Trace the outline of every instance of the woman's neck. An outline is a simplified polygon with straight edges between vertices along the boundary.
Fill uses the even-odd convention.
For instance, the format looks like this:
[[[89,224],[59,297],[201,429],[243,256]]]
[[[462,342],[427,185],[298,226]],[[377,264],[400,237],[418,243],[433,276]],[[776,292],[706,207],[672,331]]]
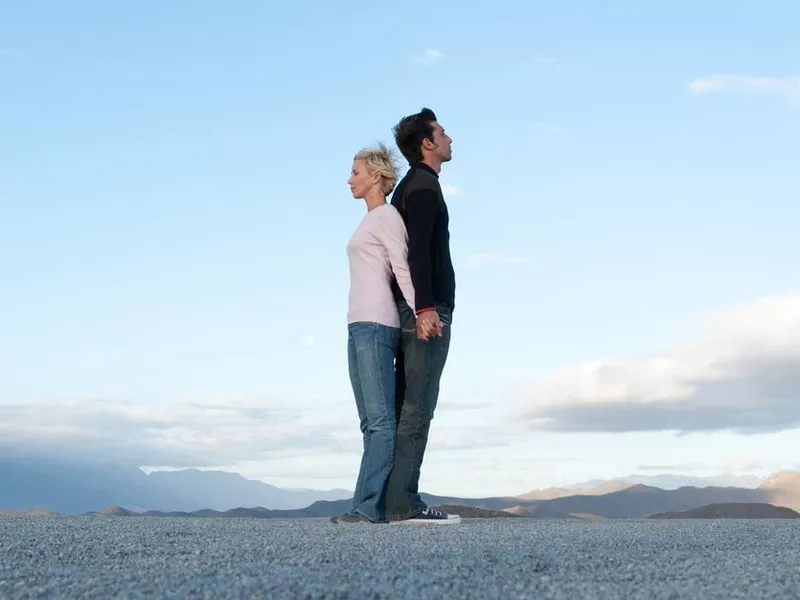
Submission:
[[[368,212],[382,205],[386,204],[386,199],[385,195],[379,192],[375,192],[364,197]]]

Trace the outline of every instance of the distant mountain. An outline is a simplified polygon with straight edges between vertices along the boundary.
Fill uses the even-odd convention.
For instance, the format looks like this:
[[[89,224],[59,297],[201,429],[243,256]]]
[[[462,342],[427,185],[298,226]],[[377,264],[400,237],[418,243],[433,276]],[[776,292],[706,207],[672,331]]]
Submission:
[[[196,517],[213,518],[217,517],[264,518],[293,518],[328,517],[341,514],[350,509],[350,501],[342,501],[330,502],[322,501],[304,509],[284,510],[270,510],[258,507],[248,508],[242,507],[224,511],[204,510],[180,512],[147,511],[140,513],[135,513],[120,507],[111,507],[93,514],[97,516],[111,516],[126,517],[130,516],[153,517]],[[445,505],[436,507],[452,514],[458,514],[466,518],[514,518],[518,516],[511,513],[469,506],[455,506]]]
[[[216,510],[225,510],[239,506],[258,506],[273,509],[296,509],[305,507],[319,500],[338,500],[352,497],[352,491],[337,489],[327,491],[309,490],[287,490],[256,480],[248,479],[237,473],[194,469],[171,471],[154,471],[147,476],[161,489],[186,498],[181,506],[160,506],[161,509],[171,510],[179,509],[189,511],[208,508]]]
[[[784,472],[777,473],[766,479],[759,488],[768,495],[770,503],[780,506],[785,506],[800,511],[800,472]]]
[[[161,511],[157,510],[139,511],[131,511],[118,506],[110,507],[102,511],[90,514],[98,516],[116,516],[125,517],[129,516],[152,517],[197,517],[208,518],[223,517],[258,518],[303,518],[326,517],[338,515],[350,510],[351,504],[349,500],[340,500],[338,501],[319,501],[305,508],[297,509],[283,509],[273,510],[260,507],[238,507],[222,511],[211,509],[204,509],[189,511]]]
[[[741,519],[786,518],[800,518],[800,513],[788,508],[765,503],[729,503],[725,504],[711,504],[684,511],[659,513],[649,516],[653,519],[718,519],[722,518]]]
[[[330,501],[324,500],[317,501],[305,507],[296,509],[269,509],[257,506],[245,507],[238,507],[226,510],[202,509],[188,511],[184,510],[171,511],[153,510],[140,510],[134,511],[116,506],[109,507],[101,511],[88,513],[99,516],[134,516],[157,517],[230,517],[265,518],[325,518],[342,514],[352,509],[351,499]],[[507,513],[490,508],[478,506],[480,499],[462,499],[462,504],[453,505],[438,501],[438,497],[425,495],[425,501],[431,506],[446,506],[459,510],[458,514],[462,514],[466,516],[505,517],[516,517],[514,513]],[[490,504],[494,504],[495,499],[488,499]],[[565,518],[563,514],[557,518]]]
[[[580,518],[584,519],[601,518],[645,518],[655,513],[686,510],[707,504],[723,502],[763,502],[764,492],[740,488],[682,488],[678,490],[665,490],[643,485],[636,485],[626,489],[602,495],[579,495],[548,500],[519,502],[512,498],[458,499],[425,495],[424,500],[431,506],[457,506],[465,512],[492,514],[498,511],[505,511],[514,516],[532,518],[555,519]],[[351,506],[349,500],[334,501],[318,501],[302,509],[270,510],[260,507],[242,507],[225,511],[206,510],[173,512],[148,511],[141,513],[146,516],[182,516],[223,517],[240,516],[262,518],[290,518],[329,517],[348,511]]]
[[[202,509],[225,510],[242,506],[263,506],[274,509],[300,509],[320,500],[335,500],[352,497],[347,490],[316,491],[312,490],[289,491],[258,481],[247,479],[235,473],[189,469],[181,471],[157,471],[148,475],[136,467],[95,462],[67,462],[52,458],[8,456],[0,456],[0,507],[8,511],[36,508],[48,509],[64,514],[79,514],[94,511],[103,506],[123,506],[138,513],[149,510],[172,511],[190,511]]]
[[[98,516],[134,516],[138,513],[116,506],[112,506],[98,512],[87,513],[87,515]]]
[[[551,487],[537,490],[536,489],[516,497],[521,500],[547,500],[569,496],[578,495],[600,495],[609,493],[630,487],[632,483],[620,479],[608,481],[585,487]]]
[[[532,514],[543,508],[559,513],[586,518],[644,518],[654,513],[672,511],[681,511],[712,503],[729,502],[768,502],[767,493],[757,489],[709,487],[703,488],[685,487],[674,490],[667,490],[639,484],[625,489],[601,495],[578,495],[546,500],[521,502],[515,510],[519,515]]]
[[[69,463],[53,459],[9,457],[0,457],[0,507],[11,511],[32,508],[44,508],[67,514],[78,514],[104,506],[123,505],[135,510],[143,510],[158,506],[180,505],[184,499],[154,485],[142,471],[137,468],[93,463]]]
[[[644,518],[655,513],[671,511],[684,511],[711,504],[744,503],[767,503],[800,511],[800,472],[778,473],[765,480],[759,487],[703,486],[683,486],[676,489],[663,489],[655,486],[640,484],[626,485],[624,481],[596,482],[597,486],[584,489],[568,490],[564,488],[551,488],[524,495],[529,498],[447,499],[449,504],[467,505],[508,511],[518,515],[539,518]],[[545,497],[529,499],[537,494]]]
[[[235,473],[189,469],[174,471],[157,471],[147,475],[138,468],[94,463],[69,463],[53,459],[9,457],[0,455],[0,508],[11,512],[30,509],[70,514],[93,513],[102,507],[122,507],[134,514],[166,515],[287,517],[328,517],[350,510],[351,493],[346,490],[287,490],[249,479]],[[713,504],[744,503],[766,503],[800,511],[800,473],[777,473],[757,487],[685,486],[670,490],[643,484],[628,485],[623,481],[602,482],[597,486],[581,489],[551,488],[517,497],[464,498],[422,494],[423,500],[430,506],[464,507],[486,511],[504,511],[517,516],[552,519],[575,518],[644,518],[654,514],[685,511]]]
[[[259,507],[247,508],[241,507],[224,511],[206,509],[194,511],[152,511],[136,512],[117,506],[109,507],[101,511],[86,514],[101,517],[142,517],[163,518],[172,517],[229,518],[292,518],[327,517],[340,514],[349,509],[349,501],[326,502],[322,501],[304,509],[282,510],[271,510]],[[713,503],[682,511],[669,511],[652,514],[646,518],[655,519],[709,519],[732,518],[739,519],[770,518],[800,518],[800,513],[788,508],[757,502],[732,502],[728,503]],[[543,505],[529,507],[528,511],[519,511],[520,507],[507,511],[502,511],[462,505],[437,505],[437,509],[466,518],[551,518],[560,519],[583,518],[604,518],[596,508],[594,513],[562,513]],[[661,497],[662,502],[669,503],[663,495],[677,501],[675,490],[656,490],[643,486],[632,492],[633,496],[644,495],[650,498]],[[56,514],[51,511],[20,511],[13,513],[0,510],[0,516],[50,516]],[[611,517],[605,514],[605,518],[625,518]]]
[[[684,487],[726,487],[757,488],[764,480],[760,477],[749,475],[737,475],[729,473],[723,473],[718,475],[705,477],[676,474],[661,474],[649,476],[645,475],[631,475],[621,479],[631,484],[643,484],[667,490],[672,490]]]
[[[762,479],[755,476],[724,473],[719,475],[708,477],[701,477],[676,474],[640,475],[633,475],[607,480],[592,480],[568,486],[539,489],[522,494],[516,497],[523,500],[545,500],[574,495],[599,495],[621,490],[637,484],[642,484],[667,490],[671,490],[686,486],[701,487],[732,487],[755,488],[762,484]]]
[[[32,517],[55,516],[61,516],[57,512],[52,510],[31,508],[32,509],[27,509],[11,511],[0,509],[0,517],[14,516],[17,517]]]

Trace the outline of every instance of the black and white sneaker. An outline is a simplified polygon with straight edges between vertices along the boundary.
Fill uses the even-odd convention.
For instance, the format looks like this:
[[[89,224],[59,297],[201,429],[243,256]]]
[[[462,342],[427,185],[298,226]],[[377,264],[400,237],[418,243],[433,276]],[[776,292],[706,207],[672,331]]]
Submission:
[[[461,516],[454,514],[448,514],[428,507],[418,514],[408,519],[392,522],[396,524],[443,524],[441,525],[457,524],[461,522]]]

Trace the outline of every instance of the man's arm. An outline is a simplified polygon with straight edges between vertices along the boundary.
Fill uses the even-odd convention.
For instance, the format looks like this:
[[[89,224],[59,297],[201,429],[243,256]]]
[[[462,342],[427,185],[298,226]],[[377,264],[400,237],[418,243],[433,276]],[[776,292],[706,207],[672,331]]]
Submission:
[[[416,313],[418,314],[435,309],[432,285],[431,244],[435,223],[439,210],[439,199],[435,192],[429,189],[423,189],[411,193],[406,199],[406,224],[408,236],[408,263],[415,294]]]

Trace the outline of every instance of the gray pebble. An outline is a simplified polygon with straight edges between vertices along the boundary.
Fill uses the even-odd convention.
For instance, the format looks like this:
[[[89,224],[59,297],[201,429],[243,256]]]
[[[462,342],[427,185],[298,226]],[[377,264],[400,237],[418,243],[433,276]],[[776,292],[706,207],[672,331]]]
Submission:
[[[335,525],[324,519],[296,519],[97,517],[0,517],[0,598],[257,598],[334,599],[382,598],[403,599],[618,599],[800,599],[800,520],[680,520],[570,521],[522,519],[464,520],[460,525]]]

